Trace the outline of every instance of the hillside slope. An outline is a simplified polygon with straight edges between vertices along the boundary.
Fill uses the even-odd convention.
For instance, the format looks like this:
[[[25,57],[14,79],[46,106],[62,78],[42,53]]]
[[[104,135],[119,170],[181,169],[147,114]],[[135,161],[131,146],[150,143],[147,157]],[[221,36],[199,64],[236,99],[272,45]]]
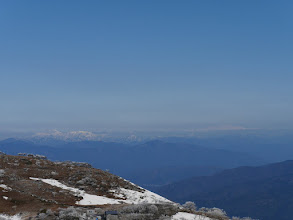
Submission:
[[[14,214],[21,212],[38,212],[41,208],[54,209],[58,207],[62,207],[78,205],[97,205],[120,204],[131,204],[150,203],[154,204],[159,203],[171,203],[172,202],[160,196],[135,185],[119,177],[107,172],[93,168],[89,165],[84,163],[64,162],[53,162],[43,159],[39,156],[18,156],[0,155],[0,213]]]
[[[95,219],[99,217],[103,219],[130,220],[156,220],[199,219],[210,220],[214,219],[229,220],[225,213],[218,209],[210,209],[197,212],[189,207],[181,206],[159,195],[144,189],[122,178],[105,171],[93,168],[88,163],[69,162],[53,162],[40,155],[24,154],[20,156],[12,156],[4,154],[0,152],[0,219],[8,220],[33,219],[37,220],[44,219],[50,220],[61,219],[67,220],[90,219]],[[106,216],[112,216],[110,219]]]

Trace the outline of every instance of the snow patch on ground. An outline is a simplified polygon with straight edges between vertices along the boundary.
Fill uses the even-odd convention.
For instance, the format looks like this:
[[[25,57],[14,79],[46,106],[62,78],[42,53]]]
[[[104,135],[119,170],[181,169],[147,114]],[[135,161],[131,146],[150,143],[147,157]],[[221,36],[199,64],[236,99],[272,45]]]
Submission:
[[[21,217],[18,215],[10,216],[8,215],[0,214],[0,219],[3,220],[21,220]]]
[[[2,188],[6,190],[13,190],[11,188],[4,184],[0,184],[0,188]]]
[[[83,190],[78,189],[71,187],[69,187],[63,184],[56,180],[52,179],[46,179],[36,178],[30,177],[31,180],[40,181],[56,187],[62,188],[62,189],[70,191],[75,195],[84,198],[81,200],[76,202],[77,205],[93,205],[116,204],[126,203],[130,204],[151,203],[171,203],[171,201],[164,198],[154,193],[147,190],[141,188],[144,192],[140,192],[132,190],[121,188],[109,191],[111,192],[116,196],[120,198],[121,199],[115,199],[109,198],[102,196],[92,195],[87,193]]]
[[[172,216],[171,220],[212,220],[212,219],[205,216],[197,215],[189,213],[182,212],[178,212],[178,213]]]
[[[149,203],[155,203],[153,204],[160,203],[171,203],[171,201],[150,191],[143,189],[145,191],[141,192],[122,188],[117,188],[119,189],[109,191],[115,194],[114,195],[124,199],[126,203],[134,204]]]
[[[54,186],[70,191],[74,193],[74,195],[78,196],[83,197],[83,199],[79,201],[76,202],[77,205],[95,205],[114,204],[118,204],[122,203],[118,200],[105,197],[101,196],[93,195],[85,193],[85,191],[84,190],[80,190],[72,187],[69,187],[63,184],[56,180],[52,179],[48,179],[34,178],[30,177],[31,180],[35,180],[36,181],[38,180],[48,184]]]
[[[120,204],[124,202],[122,200],[118,200],[105,197],[101,196],[99,196],[88,194],[83,192],[83,193],[79,195],[83,197],[83,199],[81,200],[76,202],[76,204],[81,205],[95,205],[112,204]]]
[[[4,196],[3,197],[2,195],[3,199],[8,200],[8,197]]]

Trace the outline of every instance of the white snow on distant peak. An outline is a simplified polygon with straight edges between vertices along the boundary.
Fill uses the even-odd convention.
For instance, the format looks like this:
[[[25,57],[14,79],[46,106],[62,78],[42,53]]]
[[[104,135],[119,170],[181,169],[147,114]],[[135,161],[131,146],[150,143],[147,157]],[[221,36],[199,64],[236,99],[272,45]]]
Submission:
[[[36,178],[30,177],[31,180],[35,180],[36,181],[38,180],[48,184],[54,186],[73,192],[74,195],[84,198],[81,200],[76,202],[77,205],[95,205],[114,204],[118,204],[125,203],[129,204],[152,203],[170,203],[172,202],[154,193],[147,190],[145,190],[142,192],[121,188],[119,188],[115,190],[110,190],[113,194],[122,199],[118,199],[108,198],[103,196],[99,196],[86,193],[84,190],[80,190],[72,187],[69,187],[63,184],[56,180],[52,179],[46,179]]]
[[[21,220],[21,217],[18,215],[10,216],[8,215],[0,214],[0,219],[3,220]]]
[[[53,130],[47,133],[35,133],[37,134],[33,135],[33,138],[52,138],[57,140],[72,141],[92,140],[97,140],[99,136],[99,135],[89,131],[75,131],[65,132],[61,132],[57,130]]]
[[[178,213],[172,216],[171,219],[172,220],[212,220],[212,219],[205,216],[198,215],[189,213],[182,212],[178,212]]]

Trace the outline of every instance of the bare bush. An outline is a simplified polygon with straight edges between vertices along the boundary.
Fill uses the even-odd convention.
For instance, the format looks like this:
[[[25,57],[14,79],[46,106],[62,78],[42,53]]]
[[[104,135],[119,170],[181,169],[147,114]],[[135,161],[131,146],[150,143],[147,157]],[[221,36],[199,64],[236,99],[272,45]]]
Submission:
[[[0,169],[0,177],[3,177],[5,173],[5,170],[4,169]]]
[[[196,211],[197,208],[194,202],[188,201],[186,202],[181,206],[184,208],[190,211]]]

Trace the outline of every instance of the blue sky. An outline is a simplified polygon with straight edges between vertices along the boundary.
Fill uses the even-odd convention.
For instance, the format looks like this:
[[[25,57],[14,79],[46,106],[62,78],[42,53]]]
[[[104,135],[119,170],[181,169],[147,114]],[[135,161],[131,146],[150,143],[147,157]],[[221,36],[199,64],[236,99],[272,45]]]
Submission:
[[[241,126],[251,128],[293,128],[293,85],[293,43],[293,5],[290,1],[240,0],[227,0],[175,1],[171,0],[125,1],[54,1],[1,1],[0,6],[0,79],[0,129],[34,128],[72,128],[151,129],[166,128],[170,129],[201,128],[212,126]]]

